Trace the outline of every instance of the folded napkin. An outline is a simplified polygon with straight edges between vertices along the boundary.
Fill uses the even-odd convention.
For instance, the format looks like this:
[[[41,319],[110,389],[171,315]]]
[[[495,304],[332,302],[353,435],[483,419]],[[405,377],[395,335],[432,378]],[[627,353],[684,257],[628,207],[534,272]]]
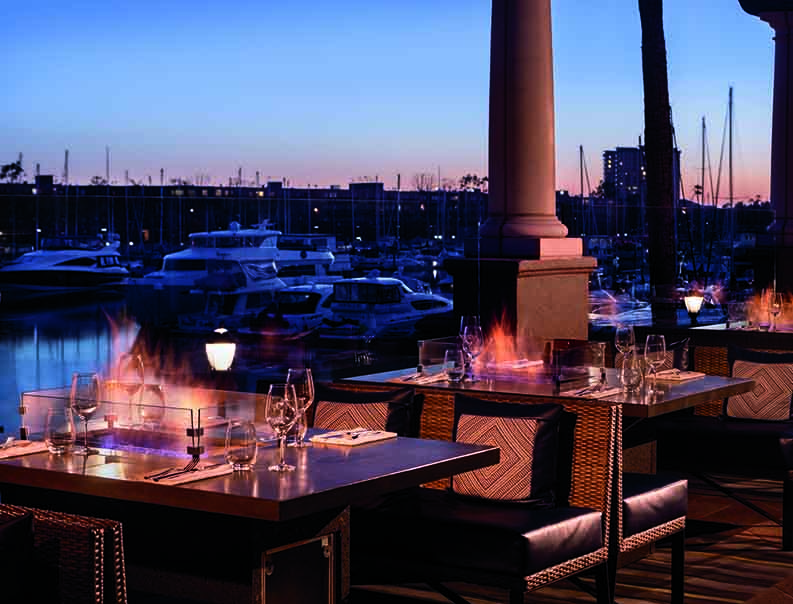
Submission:
[[[398,435],[394,432],[389,432],[377,430],[368,430],[361,428],[356,428],[352,430],[341,430],[314,435],[309,439],[314,443],[345,446],[354,446],[394,438]]]
[[[0,450],[0,460],[48,451],[46,444],[42,441],[16,440],[9,446]]]
[[[670,369],[659,372],[656,377],[658,381],[683,381],[703,377],[707,374],[701,372],[691,371],[681,371],[677,369]]]
[[[230,474],[233,472],[231,465],[225,462],[220,463],[214,463],[185,472],[172,477],[167,477],[157,481],[158,484],[169,485],[178,485]],[[154,482],[148,479],[147,482]]]
[[[622,392],[622,388],[618,387],[613,387],[602,390],[577,389],[560,392],[560,396],[577,397],[601,399],[602,398],[607,398],[615,396]]]
[[[410,374],[406,376],[398,378],[395,381],[402,383],[424,385],[448,380],[444,371],[437,371],[439,372],[430,373]]]

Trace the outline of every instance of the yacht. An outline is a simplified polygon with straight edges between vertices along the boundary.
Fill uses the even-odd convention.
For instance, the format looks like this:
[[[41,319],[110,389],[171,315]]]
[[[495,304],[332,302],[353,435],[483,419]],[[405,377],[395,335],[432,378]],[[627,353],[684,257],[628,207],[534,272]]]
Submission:
[[[303,339],[313,335],[325,319],[332,317],[333,285],[326,283],[288,286],[276,292],[273,303],[256,316],[247,326],[239,329],[238,333],[256,336],[273,337],[288,340]]]
[[[295,278],[305,279],[316,273],[318,267],[333,263],[333,254],[316,243],[301,245],[288,243],[291,239],[264,223],[251,228],[242,228],[238,222],[232,222],[229,229],[189,234],[190,248],[164,256],[161,270],[129,280],[127,299],[131,314],[141,323],[165,324],[178,322],[178,316],[204,312],[207,299],[197,281],[208,276],[210,272],[228,272],[228,266],[219,271],[216,263],[220,261],[235,263],[247,277],[256,283],[247,285],[256,288],[276,289],[295,282]],[[279,241],[285,236],[285,250],[279,249]],[[286,271],[283,279],[278,276],[278,270]]]
[[[453,309],[452,301],[437,294],[415,292],[399,279],[391,277],[382,277],[374,270],[368,277],[342,279],[333,283],[334,290],[331,308],[334,314],[317,329],[319,338],[325,340],[339,340],[369,343],[375,340],[389,340],[415,337],[417,333],[417,323],[451,314]]]
[[[59,297],[90,293],[94,294],[121,293],[130,272],[120,263],[119,236],[112,234],[106,237],[101,235],[93,237],[70,236],[42,238],[40,249],[22,255],[0,269],[0,300],[3,305],[16,305]]]

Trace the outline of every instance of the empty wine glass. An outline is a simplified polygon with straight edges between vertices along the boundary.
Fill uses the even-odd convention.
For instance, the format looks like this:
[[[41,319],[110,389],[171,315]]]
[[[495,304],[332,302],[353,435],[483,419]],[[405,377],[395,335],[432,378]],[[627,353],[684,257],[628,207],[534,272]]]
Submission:
[[[303,368],[289,368],[287,374],[286,383],[291,384],[294,388],[296,397],[298,418],[295,423],[295,440],[292,446],[299,447],[307,447],[312,445],[304,439],[308,428],[306,413],[313,402],[315,396],[313,376],[310,368],[305,367]]]
[[[648,367],[648,371],[651,377],[650,393],[654,395],[657,391],[657,370],[662,367],[666,359],[665,339],[663,335],[657,334],[648,334],[645,343],[645,361]]]
[[[478,322],[478,317],[476,322],[472,322],[464,326],[461,336],[462,347],[468,358],[468,362],[470,366],[469,377],[473,382],[477,381],[477,377],[474,368],[477,359],[482,352],[484,347],[484,337],[482,329]]]
[[[66,453],[73,447],[76,440],[75,428],[73,418],[72,409],[69,407],[56,407],[47,409],[45,424],[44,440],[49,452],[58,455]]]
[[[225,448],[225,459],[232,467],[233,471],[247,471],[252,469],[255,463],[257,451],[256,429],[254,423],[249,420],[231,420],[228,425],[226,433]]]
[[[271,384],[266,399],[265,417],[267,422],[276,434],[278,439],[279,463],[269,466],[268,470],[279,472],[293,471],[296,467],[285,462],[286,442],[286,435],[292,427],[297,419],[296,398],[294,387],[290,384]]]
[[[119,358],[116,368],[116,374],[115,378],[116,384],[127,396],[128,400],[128,421],[129,425],[135,425],[135,406],[140,404],[141,395],[143,391],[145,382],[144,366],[142,356],[138,354],[128,353],[122,353]]]
[[[618,323],[615,329],[615,346],[619,352],[625,354],[635,346],[635,334],[632,324]]]
[[[98,450],[88,447],[88,422],[98,408],[101,395],[101,385],[99,375],[94,372],[73,372],[69,398],[69,408],[83,420],[84,430],[83,446],[74,451],[79,455],[89,455],[98,453]]]

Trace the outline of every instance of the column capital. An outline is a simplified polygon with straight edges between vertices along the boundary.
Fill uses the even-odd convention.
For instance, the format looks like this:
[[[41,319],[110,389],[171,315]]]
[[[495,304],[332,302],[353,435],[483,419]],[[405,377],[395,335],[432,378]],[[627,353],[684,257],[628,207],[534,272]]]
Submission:
[[[776,11],[772,12],[763,12],[758,14],[758,17],[763,21],[767,22],[774,30],[777,35],[789,35],[793,24],[793,12],[787,11]]]

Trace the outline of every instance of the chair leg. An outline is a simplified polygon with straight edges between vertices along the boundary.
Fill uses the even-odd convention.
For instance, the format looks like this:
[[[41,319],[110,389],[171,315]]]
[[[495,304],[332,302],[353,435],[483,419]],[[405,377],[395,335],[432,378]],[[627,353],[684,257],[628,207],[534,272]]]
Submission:
[[[785,551],[793,551],[793,478],[787,476],[783,483],[783,500],[782,523],[782,549]]]
[[[613,563],[609,560],[600,564],[595,570],[596,594],[598,604],[612,604],[614,600],[614,588],[616,580],[616,561]],[[611,567],[615,569],[612,576]]]
[[[683,604],[685,592],[685,528],[671,537],[672,552],[671,561],[671,602],[674,604]]]

